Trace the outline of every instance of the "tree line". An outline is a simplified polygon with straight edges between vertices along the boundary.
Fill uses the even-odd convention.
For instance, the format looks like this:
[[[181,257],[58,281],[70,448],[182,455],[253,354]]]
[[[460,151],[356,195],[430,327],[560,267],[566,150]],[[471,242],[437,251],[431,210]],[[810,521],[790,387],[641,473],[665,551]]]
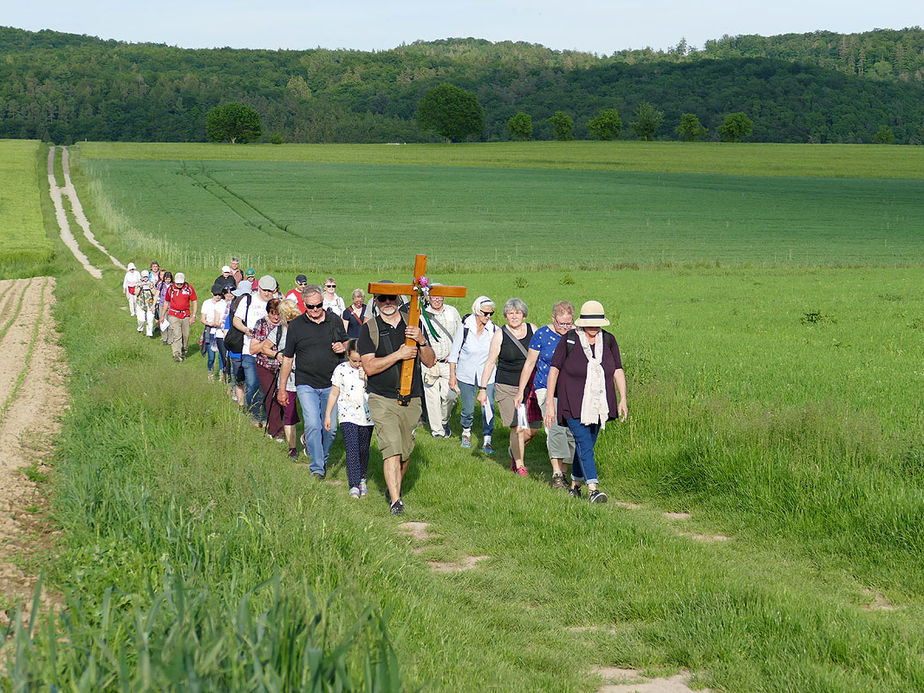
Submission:
[[[508,121],[520,112],[530,115],[533,139],[557,138],[555,115],[560,110],[572,120],[574,138],[594,138],[595,119],[609,109],[636,123],[639,106],[647,103],[664,118],[649,138],[684,138],[678,130],[684,117],[695,114],[706,139],[721,139],[720,128],[730,115],[742,112],[754,124],[748,140],[764,142],[871,142],[886,129],[895,143],[920,143],[924,137],[924,87],[916,79],[898,80],[871,79],[816,65],[771,57],[728,56],[694,59],[688,47],[662,59],[642,60],[629,55],[602,57],[574,51],[553,51],[535,44],[462,39],[421,42],[379,52],[340,50],[275,51],[232,49],[183,49],[157,44],[131,44],[47,31],[33,32],[0,27],[0,137],[37,138],[63,143],[81,140],[206,141],[208,111],[231,101],[245,104],[259,113],[264,141],[329,142],[438,141],[442,136],[417,118],[423,95],[438,85],[450,84],[475,95],[484,117],[484,129],[466,136],[486,140],[513,139]],[[633,127],[622,127],[617,137],[641,137]],[[913,39],[924,32],[907,30]],[[703,51],[718,51],[710,43]]]

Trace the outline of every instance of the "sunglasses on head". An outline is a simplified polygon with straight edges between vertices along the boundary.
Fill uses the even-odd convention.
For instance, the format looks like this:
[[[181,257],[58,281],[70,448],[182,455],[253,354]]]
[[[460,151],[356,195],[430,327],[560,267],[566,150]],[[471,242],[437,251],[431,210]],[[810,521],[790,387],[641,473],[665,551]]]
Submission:
[[[380,302],[397,301],[397,295],[377,295],[377,301]]]
[[[322,303],[312,304],[305,304],[306,309],[318,309],[323,307],[323,301]]]

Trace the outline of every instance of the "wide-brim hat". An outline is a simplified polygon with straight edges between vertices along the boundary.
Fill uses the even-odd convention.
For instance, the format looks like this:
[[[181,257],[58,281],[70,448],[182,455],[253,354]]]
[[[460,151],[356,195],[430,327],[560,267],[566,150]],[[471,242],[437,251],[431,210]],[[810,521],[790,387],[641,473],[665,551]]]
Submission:
[[[578,327],[602,327],[609,326],[610,322],[605,316],[603,307],[601,303],[595,300],[591,300],[585,302],[582,306],[578,318],[574,321],[574,325]]]

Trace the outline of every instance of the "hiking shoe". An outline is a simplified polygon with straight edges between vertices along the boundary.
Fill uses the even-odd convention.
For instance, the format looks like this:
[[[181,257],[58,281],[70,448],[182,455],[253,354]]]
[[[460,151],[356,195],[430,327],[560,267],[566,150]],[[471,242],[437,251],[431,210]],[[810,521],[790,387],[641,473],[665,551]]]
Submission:
[[[390,510],[393,515],[400,515],[404,513],[404,504],[400,498],[390,505]]]
[[[318,481],[322,481],[325,479],[325,475],[323,473],[317,472],[312,472],[311,474],[312,478],[313,478]]]
[[[431,437],[441,439],[446,437],[443,432],[431,431]]]
[[[471,435],[469,434],[463,433],[461,439],[461,448],[471,448]]]
[[[357,487],[351,487],[349,491],[349,494],[352,499],[359,499],[361,494],[359,488]]]
[[[521,477],[527,477],[528,475],[528,471],[525,466],[517,468],[516,469],[515,473],[519,475]]]
[[[578,499],[582,498],[581,487],[579,486],[569,488],[569,495]]]
[[[451,429],[448,423],[444,425],[443,429],[444,433],[444,437],[448,438],[452,438]]]
[[[568,488],[565,478],[563,474],[559,473],[560,474],[553,474],[551,485],[552,488],[558,490],[563,490]]]
[[[589,503],[606,503],[608,499],[607,495],[603,492],[598,490],[594,490],[589,492]]]
[[[290,459],[297,460],[299,456],[296,448],[290,448],[288,452],[288,456]]]
[[[366,479],[364,478],[359,481],[359,490],[361,496],[366,496],[368,492],[367,487]]]
[[[494,454],[495,451],[491,443],[486,442],[482,447],[482,451],[487,454]]]

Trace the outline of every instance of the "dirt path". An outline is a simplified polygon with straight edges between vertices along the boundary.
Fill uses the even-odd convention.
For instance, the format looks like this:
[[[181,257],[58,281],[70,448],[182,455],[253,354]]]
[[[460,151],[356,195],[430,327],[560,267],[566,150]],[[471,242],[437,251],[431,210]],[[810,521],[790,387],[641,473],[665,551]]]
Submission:
[[[37,579],[36,570],[22,567],[51,547],[53,537],[46,517],[47,499],[33,480],[49,472],[44,462],[50,453],[53,438],[59,429],[59,416],[66,407],[65,366],[63,351],[57,343],[55,327],[51,315],[54,298],[55,279],[51,277],[36,278],[0,281],[0,351],[4,356],[0,365],[0,601],[0,607],[7,610],[13,603],[31,600]],[[12,614],[0,611],[0,620],[6,621]]]
[[[65,147],[61,147],[62,153],[62,163],[65,185],[61,190],[70,199],[73,215],[88,241],[106,255],[111,261],[115,265],[123,270],[127,269],[119,260],[109,253],[107,249],[96,239],[90,228],[90,224],[85,214],[70,177],[69,164],[69,150]]]
[[[64,188],[58,187],[54,175],[54,156],[56,147],[52,146],[49,150],[47,168],[50,190],[50,195],[53,202],[62,240],[85,269],[94,277],[98,279],[102,279],[102,273],[99,269],[92,265],[86,255],[79,249],[79,245],[71,232],[63,202],[62,196]]]

